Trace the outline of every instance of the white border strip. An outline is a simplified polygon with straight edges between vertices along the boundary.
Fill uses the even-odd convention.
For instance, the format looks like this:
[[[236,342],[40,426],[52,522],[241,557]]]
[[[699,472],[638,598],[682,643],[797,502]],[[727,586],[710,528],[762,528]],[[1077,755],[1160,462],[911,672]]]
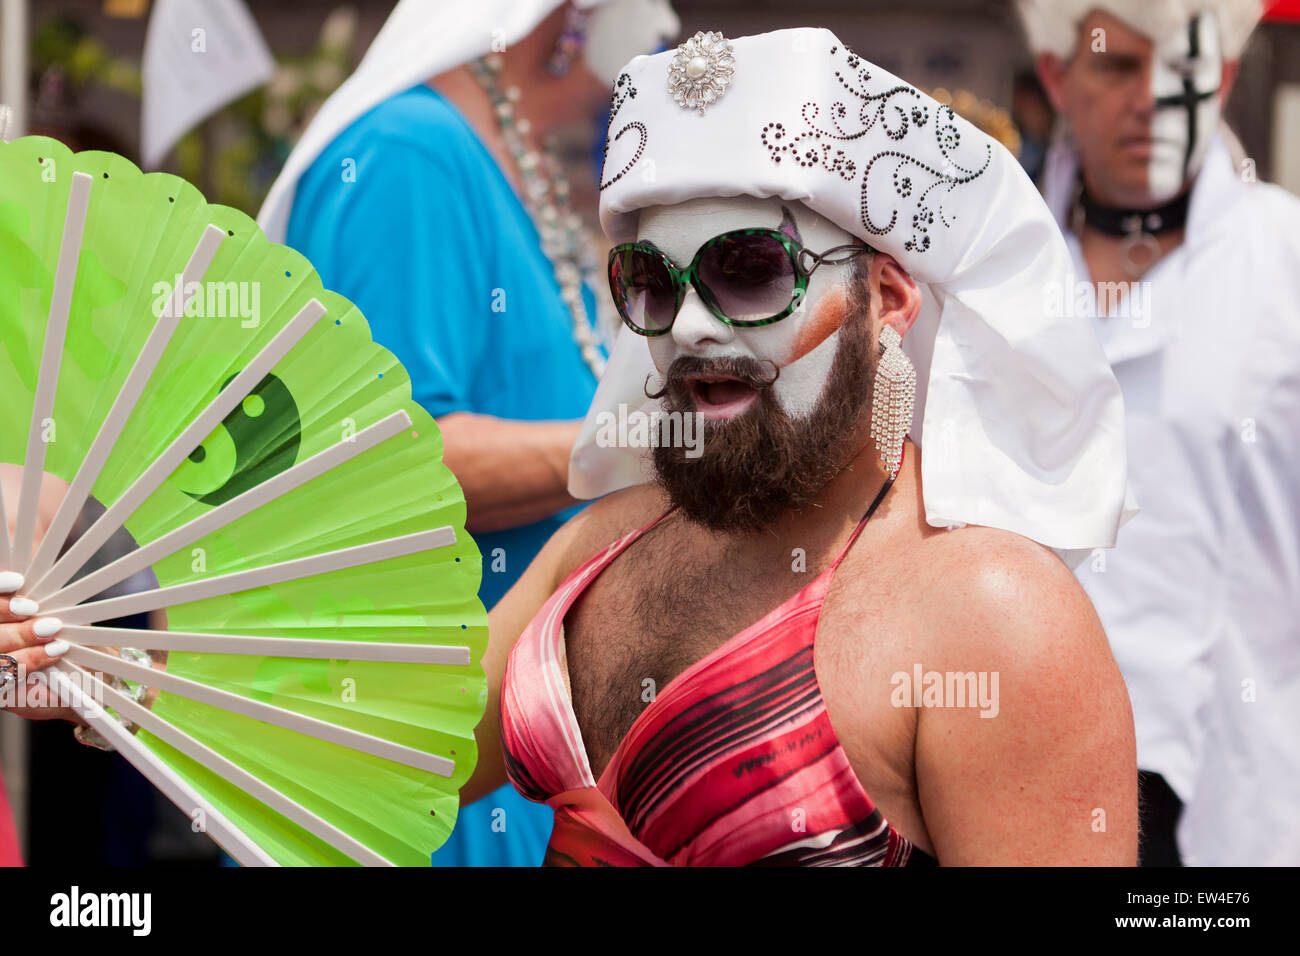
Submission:
[[[12,557],[11,542],[8,531],[7,511],[5,505],[5,499],[3,489],[3,483],[0,483],[0,570],[10,570]]]
[[[439,528],[382,540],[205,579],[67,607],[52,605],[54,609],[41,611],[46,616],[56,616],[66,624],[93,623],[275,584],[452,545],[457,539],[450,525]]]
[[[41,601],[51,605],[80,603],[208,534],[231,523],[355,457],[410,427],[411,421],[405,410],[398,410],[384,419],[300,462],[140,548],[59,590]]]
[[[73,625],[64,627],[58,637],[76,645],[93,647],[106,645],[151,650],[212,653],[238,655],[454,666],[469,666],[472,662],[471,649],[467,646],[267,637],[251,635],[234,635]]]
[[[72,178],[43,347],[41,364],[31,417],[9,570],[25,572],[31,552],[38,501],[43,479],[47,445],[42,436],[43,424],[52,414],[59,378],[70,311],[87,214],[92,177],[84,172],[75,172]]]
[[[454,775],[455,761],[400,744],[212,687],[154,668],[129,662],[108,654],[85,647],[70,646],[63,659],[100,671],[131,680],[213,707],[309,736],[349,749],[446,777]]]
[[[29,578],[36,579],[46,571],[57,556],[116,442],[137,405],[140,397],[178,326],[197,288],[197,282],[207,271],[225,236],[224,231],[211,223],[206,228],[189,259],[167,305],[142,348],[90,447],[79,466],[75,477],[26,572]]]
[[[249,364],[228,383],[206,408],[131,485],[116,502],[87,529],[38,581],[29,588],[29,596],[38,602],[64,584],[170,475],[182,462],[262,380],[269,371],[299,342],[326,311],[319,301],[311,299]]]
[[[81,673],[89,675],[97,684],[108,704],[126,719],[146,730],[190,758],[362,865],[377,866],[391,866],[395,864],[308,809],[191,736],[97,678],[94,673],[83,669]]]
[[[53,691],[72,703],[73,708],[85,719],[166,796],[193,819],[195,812],[202,813],[207,834],[243,866],[278,866],[275,860],[226,817],[205,801],[199,793],[139,741],[80,688],[77,681],[68,680],[69,665],[60,662],[49,673]]]

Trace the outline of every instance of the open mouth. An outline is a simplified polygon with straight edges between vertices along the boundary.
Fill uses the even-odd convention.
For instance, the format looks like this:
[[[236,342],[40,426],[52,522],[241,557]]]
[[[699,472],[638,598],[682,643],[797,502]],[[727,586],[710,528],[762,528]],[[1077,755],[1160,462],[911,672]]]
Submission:
[[[728,419],[744,413],[758,398],[758,390],[744,381],[732,377],[703,375],[689,377],[686,381],[696,410],[707,419]]]

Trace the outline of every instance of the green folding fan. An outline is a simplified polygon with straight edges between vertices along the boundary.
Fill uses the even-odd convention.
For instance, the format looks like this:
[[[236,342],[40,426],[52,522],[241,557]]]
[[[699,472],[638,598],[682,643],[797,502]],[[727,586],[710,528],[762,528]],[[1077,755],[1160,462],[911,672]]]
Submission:
[[[143,173],[123,157],[101,152],[73,153],[51,138],[28,137],[0,147],[0,461],[23,467],[14,539],[0,527],[0,569],[22,571],[42,616],[61,617],[70,650],[49,673],[50,686],[241,864],[426,864],[454,827],[459,792],[476,763],[474,733],[487,696],[480,660],[488,634],[478,596],[480,554],[466,532],[464,496],[441,459],[441,441],[434,421],[411,400],[409,378],[392,354],[372,342],[364,316],[346,300],[323,289],[309,262],[290,249],[272,244],[242,212],[206,203],[196,189],[175,176]],[[36,504],[44,473],[72,484],[44,539],[31,553]],[[88,574],[85,563],[123,526],[137,549]],[[167,631],[91,625],[163,609]],[[149,569],[158,588],[104,599],[103,590]],[[89,497],[108,510],[69,544],[69,534]],[[97,648],[167,651],[165,670],[152,669],[136,655]],[[140,683],[160,691],[151,709],[133,699]]]

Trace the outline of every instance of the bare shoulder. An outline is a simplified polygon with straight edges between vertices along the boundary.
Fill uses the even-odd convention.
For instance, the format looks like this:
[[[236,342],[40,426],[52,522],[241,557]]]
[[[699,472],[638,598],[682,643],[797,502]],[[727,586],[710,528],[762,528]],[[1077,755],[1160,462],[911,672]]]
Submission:
[[[977,650],[1001,659],[1029,664],[1042,655],[1041,666],[1103,651],[1110,657],[1105,635],[1091,602],[1072,572],[1051,549],[1012,532],[980,526],[969,526],[949,531],[937,530],[921,537],[910,559],[926,572],[916,578],[921,606],[934,616],[932,633],[944,634],[944,643],[958,652]]]
[[[965,670],[973,662],[984,662],[979,669],[1005,668],[1069,669],[1085,657],[1101,667],[1114,667],[1108,644],[1092,604],[1076,578],[1054,551],[1017,533],[974,524],[950,530],[930,526],[926,521],[919,452],[912,454],[878,516],[865,530],[868,546],[850,558],[840,594],[850,620],[878,611],[884,615],[902,653],[920,653],[937,665],[946,661]],[[851,626],[844,638],[856,640]]]
[[[1136,760],[1132,714],[1127,692],[1097,614],[1072,573],[1050,549],[1009,532],[979,526],[928,535],[915,552],[928,570],[917,594],[924,619],[917,629],[926,669],[944,675],[976,674],[992,692],[978,714],[947,700],[920,710],[915,749],[918,788],[928,831],[941,860],[949,863],[1132,864],[1136,846]]]
[[[879,545],[889,556],[876,573],[876,589],[883,591],[889,617],[906,637],[906,653],[918,653],[940,670],[996,671],[1028,690],[1022,701],[1059,705],[1068,697],[1103,691],[1095,699],[1131,725],[1127,696],[1104,631],[1091,602],[1072,572],[1053,550],[1019,534],[986,526],[970,525],[950,530],[931,527],[925,519],[919,453],[901,476],[894,514],[880,533]],[[1091,704],[1075,714],[1096,714]]]

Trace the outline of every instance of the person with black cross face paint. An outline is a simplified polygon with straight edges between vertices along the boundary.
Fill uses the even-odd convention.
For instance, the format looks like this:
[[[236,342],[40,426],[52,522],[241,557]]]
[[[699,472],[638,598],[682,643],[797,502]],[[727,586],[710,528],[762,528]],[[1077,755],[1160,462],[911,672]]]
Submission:
[[[1276,186],[1256,181],[1255,166],[1220,117],[1249,35],[1263,12],[1260,0],[1017,0],[1039,75],[1060,119],[1040,186],[1066,237],[1076,270],[1061,290],[1048,291],[1048,306],[1089,312],[1125,396],[1130,479],[1143,512],[1122,531],[1115,550],[1083,564],[1077,572],[1107,631],[1133,700],[1142,803],[1140,857],[1146,865],[1300,864],[1300,655],[1300,201]]]

